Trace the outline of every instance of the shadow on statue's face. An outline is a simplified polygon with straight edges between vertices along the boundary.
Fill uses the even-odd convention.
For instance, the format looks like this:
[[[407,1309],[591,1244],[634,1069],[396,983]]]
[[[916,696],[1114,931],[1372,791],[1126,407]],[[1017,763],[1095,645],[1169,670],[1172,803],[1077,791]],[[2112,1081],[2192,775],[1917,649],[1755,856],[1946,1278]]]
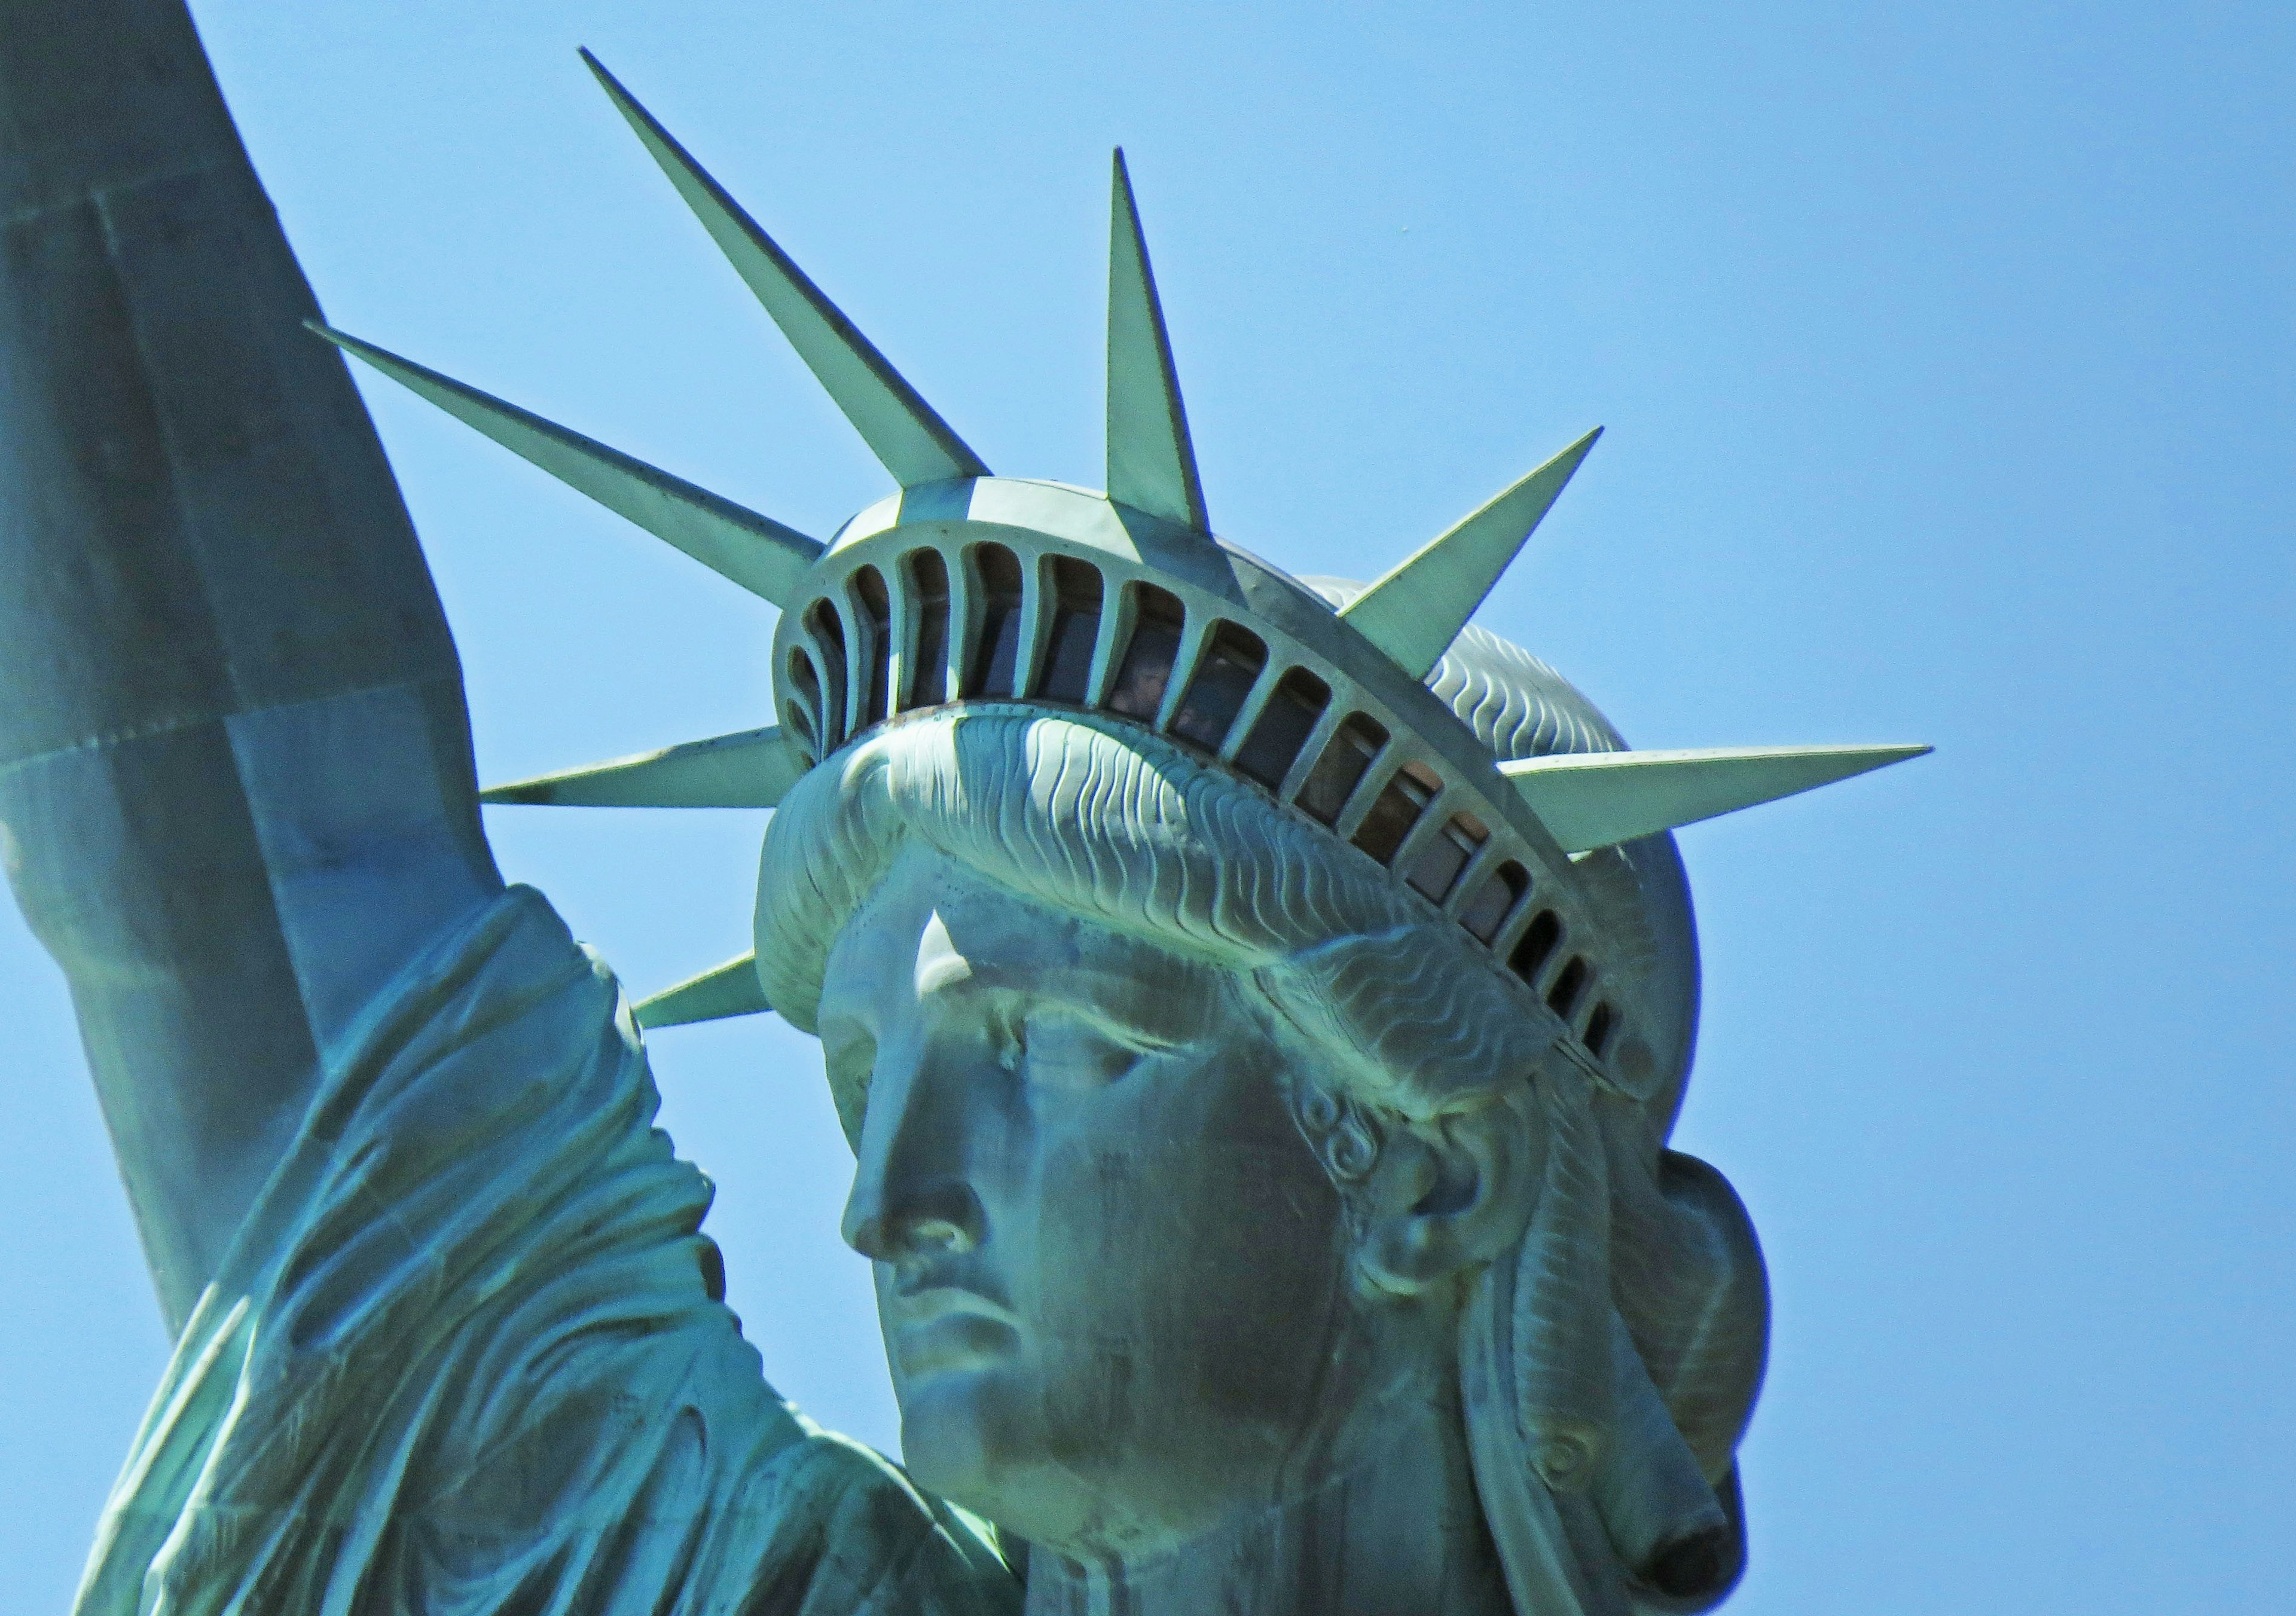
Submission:
[[[819,1031],[858,1161],[843,1234],[873,1263],[908,1464],[921,1482],[1038,1543],[1082,1554],[1153,1552],[1240,1508],[1259,1507],[1313,1483],[1346,1442],[1347,1411],[1383,1373],[1365,1321],[1395,1309],[1363,1305],[1350,1284],[1352,1243],[1342,1202],[1292,1116],[1283,1079],[1286,1057],[1231,973],[1115,934],[985,884],[938,857],[910,851],[840,934],[826,970]]]

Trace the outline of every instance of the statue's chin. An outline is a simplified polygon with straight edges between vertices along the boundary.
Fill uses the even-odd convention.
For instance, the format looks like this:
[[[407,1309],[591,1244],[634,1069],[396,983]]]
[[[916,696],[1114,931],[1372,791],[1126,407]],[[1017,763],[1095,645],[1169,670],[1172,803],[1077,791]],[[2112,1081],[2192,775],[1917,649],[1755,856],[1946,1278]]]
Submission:
[[[1012,1415],[1014,1400],[1009,1369],[980,1366],[947,1368],[906,1379],[900,1390],[902,1463],[920,1486],[1000,1523],[1020,1530],[1021,1522],[1005,1493],[1014,1470],[1029,1470]]]
[[[1104,1424],[1090,1435],[1070,1431],[1066,1440],[1046,1424],[1044,1386],[1019,1366],[1005,1362],[904,1378],[898,1388],[903,1464],[918,1485],[1040,1546],[1086,1554],[1121,1551],[1141,1534],[1134,1512],[1110,1497],[1105,1482],[1107,1470],[1121,1467]]]

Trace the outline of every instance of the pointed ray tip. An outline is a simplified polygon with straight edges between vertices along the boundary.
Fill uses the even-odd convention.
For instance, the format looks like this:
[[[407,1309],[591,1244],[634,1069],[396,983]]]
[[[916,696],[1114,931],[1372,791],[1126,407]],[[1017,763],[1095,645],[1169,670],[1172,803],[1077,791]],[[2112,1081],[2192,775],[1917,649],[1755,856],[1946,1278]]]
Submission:
[[[617,91],[620,90],[619,83],[594,53],[586,45],[577,45],[578,56],[602,83]]]
[[[769,727],[696,741],[654,751],[487,788],[480,793],[482,804],[660,808],[767,808],[775,807],[807,769],[803,757],[776,729]]]
[[[359,359],[370,367],[406,385],[412,385],[406,372],[428,373],[399,356],[316,318],[308,318],[301,323],[306,329],[342,353]]]
[[[666,140],[669,138],[667,133],[621,82],[586,45],[578,48],[578,54],[627,121],[642,126]]]
[[[872,450],[903,487],[988,475],[990,470],[721,185],[586,48],[581,53],[618,110],[791,344]]]
[[[1111,226],[1109,295],[1106,425],[1107,489],[1110,498],[1192,530],[1209,533],[1210,526],[1171,348],[1141,220],[1121,147],[1112,156]]]
[[[1128,226],[1137,250],[1144,258],[1146,250],[1144,231],[1136,192],[1129,176],[1128,162],[1123,148],[1119,145],[1111,149],[1112,202]]]
[[[308,317],[301,323],[306,329],[340,350],[363,361],[373,368],[405,382],[406,377],[398,373],[401,369],[422,370],[403,357],[332,326],[319,319]]]
[[[365,361],[374,368],[387,374],[394,374],[393,366],[409,367],[412,362],[316,318],[308,318],[301,323],[307,330],[342,351]]]
[[[1604,433],[1605,427],[1598,424],[1570,443],[1529,475],[1518,488],[1532,482],[1545,474],[1559,472],[1563,483],[1567,483]]]
[[[648,1030],[767,1013],[773,1009],[756,974],[754,953],[743,955],[655,994],[632,1006],[633,1019],[642,1029]]]
[[[1926,754],[1933,749],[1924,743],[1841,747],[1800,746],[1560,754],[1503,762],[1500,767],[1566,853],[1577,853],[1683,826],[1813,790]]]
[[[526,460],[768,602],[780,605],[795,591],[799,578],[823,550],[817,542],[793,529],[513,405],[381,349],[312,321],[315,332]]]
[[[1420,679],[1431,671],[1568,486],[1603,429],[1598,426],[1560,451],[1383,575],[1341,610],[1340,614],[1398,665]]]

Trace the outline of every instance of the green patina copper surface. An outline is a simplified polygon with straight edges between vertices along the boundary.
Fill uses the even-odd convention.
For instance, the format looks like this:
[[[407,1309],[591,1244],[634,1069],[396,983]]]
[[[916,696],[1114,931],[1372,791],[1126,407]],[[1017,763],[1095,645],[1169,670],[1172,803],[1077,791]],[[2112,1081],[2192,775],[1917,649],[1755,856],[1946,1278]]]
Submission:
[[[323,323],[268,211],[177,0],[19,6],[0,44],[10,248],[0,297],[0,834],[19,900],[66,971],[176,1350],[102,1524],[80,1612],[1044,1612],[1647,1616],[1708,1609],[1735,1584],[1746,1542],[1735,1458],[1767,1356],[1765,1270],[1749,1221],[1719,1172],[1667,1147],[1695,1041],[1696,931],[1669,830],[1915,756],[1909,745],[1636,751],[1554,669],[1468,621],[1587,455],[1591,432],[1371,584],[1298,577],[1213,534],[1135,193],[1120,153],[1111,197],[1105,492],[995,475],[756,223],[594,60],[611,102],[898,486],[824,543]],[[340,358],[305,326],[782,611],[766,726],[493,788],[488,802],[770,808],[750,953],[635,1005],[531,890],[503,888],[481,834],[458,667],[422,557]],[[660,1133],[640,1029],[772,1010],[817,1036],[856,1169],[842,1233],[875,1276],[906,1467],[821,1431],[776,1397],[725,1304],[704,1182]]]

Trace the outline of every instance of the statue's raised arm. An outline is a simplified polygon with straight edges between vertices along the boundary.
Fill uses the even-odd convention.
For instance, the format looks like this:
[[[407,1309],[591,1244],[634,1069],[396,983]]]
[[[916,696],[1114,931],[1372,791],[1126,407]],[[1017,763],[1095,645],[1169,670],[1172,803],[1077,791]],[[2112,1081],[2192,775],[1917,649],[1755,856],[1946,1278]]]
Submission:
[[[327,1048],[424,940],[501,888],[479,823],[469,732],[455,654],[427,568],[372,426],[339,357],[301,328],[317,308],[243,152],[180,0],[8,0],[0,8],[0,194],[8,240],[0,308],[0,817],[18,902],[69,978],[92,1069],[167,1319],[182,1325],[300,1120]]]
[[[95,1082],[177,1352],[106,1513],[78,1610],[415,1611],[730,1609],[763,1589],[786,1610],[983,1612],[1006,1608],[1016,1586],[979,1533],[866,1451],[814,1431],[776,1399],[721,1300],[716,1252],[698,1232],[709,1187],[652,1127],[652,1082],[615,985],[532,892],[504,891],[482,834],[456,654],[398,490],[340,357],[305,328],[318,311],[245,157],[180,0],[4,0],[0,53],[0,843],[20,904],[69,977]]]

